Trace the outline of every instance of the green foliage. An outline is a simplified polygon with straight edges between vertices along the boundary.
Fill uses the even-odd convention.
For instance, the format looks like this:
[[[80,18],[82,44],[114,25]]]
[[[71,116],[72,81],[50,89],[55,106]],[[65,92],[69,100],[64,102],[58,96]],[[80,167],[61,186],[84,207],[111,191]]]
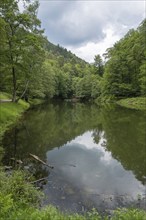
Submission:
[[[64,99],[67,98],[77,97],[80,98],[85,98],[89,99],[98,96],[100,92],[99,93],[100,88],[98,87],[100,79],[100,77],[96,74],[94,73],[95,69],[92,69],[90,65],[88,65],[83,61],[74,56],[70,58],[70,56],[66,59],[59,55],[57,56],[48,51],[47,53],[46,51],[46,57],[42,67],[40,75],[42,75],[40,81],[42,84],[42,88],[41,90],[45,97],[47,98],[60,97]]]
[[[38,7],[38,3],[36,0],[34,3],[25,5],[25,9],[22,13],[19,11],[18,2],[14,0],[2,0],[0,5],[1,21],[6,24],[3,27],[3,32],[4,40],[2,40],[0,49],[1,57],[1,62],[2,68],[0,73],[2,78],[1,86],[1,90],[10,91],[12,92],[12,97],[13,101],[16,101],[16,96],[24,96],[28,86],[28,81],[32,85],[35,80],[36,83],[38,70],[40,67],[42,60],[42,41],[43,43],[42,31],[38,28],[40,28],[40,22],[36,16],[36,12]],[[35,78],[33,77],[35,73]],[[26,3],[24,0],[24,4]]]
[[[100,77],[97,75],[90,73],[87,72],[82,78],[78,77],[73,78],[73,91],[76,97],[88,99],[93,98],[95,98],[99,96],[101,91],[100,84]]]
[[[32,185],[32,184],[27,183],[30,181],[30,175],[21,171],[15,171],[11,174],[8,174],[0,170],[0,218],[1,220],[8,219],[15,219],[19,218],[20,219],[26,219],[24,214],[24,218],[23,218],[23,214],[26,212],[28,216],[34,209],[39,203],[41,197],[41,193],[35,189]]]
[[[55,94],[56,96],[57,86],[57,82],[56,69],[51,64],[49,61],[50,60],[46,60],[43,64],[42,71],[42,76],[43,74],[42,78],[43,90],[45,91],[43,91],[46,97],[52,98]]]
[[[20,206],[23,205],[25,206],[25,204],[34,206],[38,205],[41,197],[41,193],[34,188],[32,184],[29,184],[32,178],[31,179],[30,174],[22,171],[13,171],[12,174],[8,174],[4,172],[0,172],[0,191],[3,196],[8,196],[9,200],[11,197],[11,199],[14,203],[18,203]]]
[[[141,92],[141,94],[146,96],[146,61],[144,62],[143,63],[140,67],[140,75],[139,80]]]
[[[95,68],[96,73],[101,76],[103,75],[104,71],[103,63],[102,59],[100,55],[96,55],[94,59],[94,65],[98,68]]]
[[[107,50],[106,57],[108,60],[105,66],[105,71],[103,79],[103,82],[102,93],[106,95],[114,95],[117,97],[124,97],[144,95],[146,86],[145,85],[146,78],[145,71],[145,53],[146,55],[145,47],[143,46],[145,43],[145,37],[146,20],[144,20],[141,24],[137,29],[138,30],[131,30],[118,42],[111,48]]]
[[[146,213],[143,211],[141,211],[137,209],[128,209],[130,210],[124,209],[120,209],[114,212],[114,217],[113,215],[112,220],[118,220],[116,219],[121,220],[145,220],[146,218]]]

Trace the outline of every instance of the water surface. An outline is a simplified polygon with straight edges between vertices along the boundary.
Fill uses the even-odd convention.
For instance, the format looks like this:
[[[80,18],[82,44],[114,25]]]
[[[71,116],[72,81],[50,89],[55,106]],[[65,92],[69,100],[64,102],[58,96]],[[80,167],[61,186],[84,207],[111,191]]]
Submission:
[[[116,106],[109,106],[105,108],[98,109],[96,105],[79,103],[75,104],[58,102],[60,103],[50,103],[42,105],[34,109],[28,111],[24,116],[23,120],[13,129],[6,134],[3,141],[6,153],[3,163],[10,164],[10,158],[21,159],[24,163],[38,178],[48,176],[47,181],[43,188],[46,196],[43,204],[52,204],[63,210],[74,211],[78,212],[89,210],[93,207],[97,208],[101,212],[112,210],[118,207],[136,207],[145,208],[145,194],[146,190],[145,186],[146,170],[145,155],[146,157],[146,126],[145,113],[141,111],[130,110]],[[53,170],[46,168],[40,164],[30,160],[29,153],[35,154],[48,163],[54,166]]]

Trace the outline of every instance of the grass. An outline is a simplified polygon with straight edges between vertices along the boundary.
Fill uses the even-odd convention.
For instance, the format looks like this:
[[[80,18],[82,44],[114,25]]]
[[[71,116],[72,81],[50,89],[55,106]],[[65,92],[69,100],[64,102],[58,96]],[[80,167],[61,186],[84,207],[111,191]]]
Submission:
[[[46,208],[41,210],[35,209],[35,210],[30,208],[26,210],[20,210],[22,211],[18,213],[20,214],[14,215],[14,218],[10,218],[10,220],[14,219],[18,219],[18,215],[19,217],[19,219],[28,220],[26,219],[33,220],[110,220],[146,220],[146,213],[145,215],[144,211],[136,210],[130,210],[126,209],[115,211],[115,213],[110,219],[108,216],[102,217],[96,212],[96,215],[94,210],[87,214],[83,216],[84,215],[72,214],[64,214],[60,212],[55,208],[53,206],[49,206]],[[6,219],[9,220],[9,218]]]
[[[6,102],[0,103],[0,138],[1,140],[2,136],[7,129],[12,125],[16,123],[22,114],[29,106],[29,104],[22,100],[18,100],[20,101],[17,103],[10,102]],[[1,93],[0,95],[0,99],[10,99],[10,95],[5,93]]]
[[[130,98],[122,99],[118,101],[117,100],[117,104],[118,104],[125,107],[133,109],[142,110],[146,110],[146,97],[137,97],[133,98]]]
[[[56,208],[50,205],[44,208],[39,208],[39,202],[43,195],[30,183],[28,183],[32,181],[28,172],[18,171],[13,171],[11,175],[5,172],[1,168],[0,173],[0,220],[17,220],[15,219],[24,220],[80,220],[110,220],[108,219],[115,220],[146,220],[146,212],[142,210],[134,209],[117,209],[109,219],[109,216],[101,217],[98,213],[96,209],[91,210],[91,212],[88,212],[83,215],[63,213]]]

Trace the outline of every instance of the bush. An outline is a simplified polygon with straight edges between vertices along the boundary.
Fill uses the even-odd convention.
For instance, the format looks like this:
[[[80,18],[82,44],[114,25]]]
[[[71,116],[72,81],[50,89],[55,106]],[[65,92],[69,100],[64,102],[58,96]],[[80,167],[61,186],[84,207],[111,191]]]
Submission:
[[[134,209],[129,209],[129,210],[124,208],[122,209],[116,210],[114,213],[114,217],[113,215],[112,220],[146,220],[146,212],[142,210]]]
[[[7,197],[7,196],[15,203],[20,205],[26,205],[37,206],[41,200],[42,196],[42,193],[34,188],[34,186],[30,183],[29,182],[31,181],[29,173],[21,171],[15,171],[10,174],[6,173],[2,171],[0,173],[0,190],[1,196]]]

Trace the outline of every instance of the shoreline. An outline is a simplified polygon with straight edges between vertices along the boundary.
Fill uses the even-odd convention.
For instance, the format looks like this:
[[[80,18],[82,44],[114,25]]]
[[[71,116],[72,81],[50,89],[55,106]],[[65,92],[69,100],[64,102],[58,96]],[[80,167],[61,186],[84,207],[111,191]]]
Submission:
[[[25,111],[29,109],[30,105],[31,104],[24,102],[26,101],[21,100],[17,103],[9,102],[1,102],[0,105],[0,136],[0,142],[4,134],[10,127],[14,126],[17,122],[22,116]]]
[[[121,99],[117,101],[116,100],[116,104],[117,104],[123,107],[135,110],[142,110],[142,111],[146,110],[146,97],[135,97],[133,98],[127,98]]]

